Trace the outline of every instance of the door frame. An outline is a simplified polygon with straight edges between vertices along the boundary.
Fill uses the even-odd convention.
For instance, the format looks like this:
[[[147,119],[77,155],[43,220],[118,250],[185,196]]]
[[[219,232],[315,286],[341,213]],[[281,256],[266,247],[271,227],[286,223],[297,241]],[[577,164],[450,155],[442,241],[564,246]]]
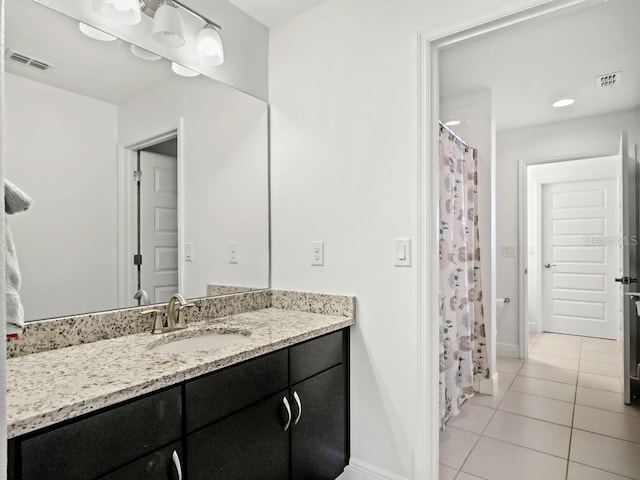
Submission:
[[[439,147],[438,138],[439,104],[439,49],[449,45],[534,18],[585,3],[591,0],[524,0],[516,2],[506,0],[490,6],[485,6],[465,15],[419,31],[417,41],[417,100],[416,229],[416,250],[417,266],[415,275],[416,295],[416,350],[417,358],[416,373],[417,407],[416,415],[417,425],[414,444],[413,479],[439,478],[439,325],[433,320],[438,318],[439,273],[438,204]]]
[[[137,169],[137,151],[173,138],[177,138],[177,178],[178,190],[177,194],[178,212],[178,291],[182,291],[184,286],[184,268],[180,268],[184,254],[185,234],[184,229],[185,221],[184,208],[185,210],[184,167],[186,162],[184,150],[184,138],[185,130],[182,116],[176,124],[169,125],[126,146],[118,145],[118,239],[118,308],[135,307],[132,296],[137,289],[136,273],[132,260],[137,250],[136,236],[137,226],[136,216],[132,207],[135,202],[136,183],[133,178],[132,172]]]
[[[518,270],[519,274],[518,291],[518,305],[519,357],[527,360],[529,351],[529,321],[527,313],[528,301],[528,278],[525,273],[528,261],[528,220],[527,216],[528,204],[527,170],[529,166],[549,164],[615,155],[615,153],[598,151],[585,151],[584,153],[530,159],[522,158],[518,159]],[[541,279],[539,278],[538,287],[541,287]]]

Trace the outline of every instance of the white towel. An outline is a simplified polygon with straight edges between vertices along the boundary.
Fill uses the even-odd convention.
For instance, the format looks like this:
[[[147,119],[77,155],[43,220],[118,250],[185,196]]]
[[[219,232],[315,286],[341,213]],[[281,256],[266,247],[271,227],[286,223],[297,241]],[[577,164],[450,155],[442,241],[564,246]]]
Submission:
[[[19,267],[13,239],[7,222],[5,220],[5,244],[6,278],[6,306],[7,334],[14,334],[22,332],[24,325],[24,313],[19,294],[21,280]],[[28,210],[33,200],[16,186],[5,179],[4,183],[5,189],[5,213],[13,214]]]

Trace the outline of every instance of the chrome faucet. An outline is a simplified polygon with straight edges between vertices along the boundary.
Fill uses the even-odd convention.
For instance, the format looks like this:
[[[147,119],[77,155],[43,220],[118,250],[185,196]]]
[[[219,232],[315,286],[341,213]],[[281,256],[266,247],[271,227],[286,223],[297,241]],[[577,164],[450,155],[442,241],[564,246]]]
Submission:
[[[194,307],[195,303],[187,303],[182,294],[176,293],[171,297],[167,306],[166,314],[158,309],[152,309],[141,312],[142,315],[154,315],[154,325],[151,333],[154,334],[166,333],[187,328],[186,320],[184,316],[184,309]]]
[[[167,322],[169,326],[172,326],[176,329],[182,329],[187,327],[183,310],[195,306],[193,303],[187,303],[183,296],[176,292],[170,299],[167,308]],[[176,308],[176,302],[178,302],[178,306]]]

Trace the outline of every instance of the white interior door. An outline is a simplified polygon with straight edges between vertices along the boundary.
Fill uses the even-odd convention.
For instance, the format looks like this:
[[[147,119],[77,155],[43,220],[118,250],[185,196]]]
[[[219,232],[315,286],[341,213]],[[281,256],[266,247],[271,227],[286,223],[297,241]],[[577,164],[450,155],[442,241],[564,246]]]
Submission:
[[[622,267],[618,280],[622,285],[623,298],[623,386],[624,402],[629,405],[633,396],[640,394],[640,384],[638,372],[640,368],[640,348],[638,336],[638,329],[639,316],[636,312],[636,302],[638,298],[627,295],[640,290],[637,283],[638,257],[638,190],[637,186],[638,178],[638,169],[636,161],[629,152],[627,133],[622,132],[619,151],[623,174],[622,178],[623,226],[622,235],[624,240],[622,254]]]
[[[549,183],[542,185],[542,287],[543,324],[546,331],[612,339],[617,338],[620,321],[620,292],[614,281],[620,265],[620,243],[615,240],[619,238],[620,212],[617,177],[603,179]]]
[[[140,185],[140,242],[142,258],[141,275],[141,288],[147,292],[150,303],[167,302],[172,295],[178,292],[178,229],[177,206],[177,161],[175,157],[148,152],[140,151],[140,167],[142,174]]]

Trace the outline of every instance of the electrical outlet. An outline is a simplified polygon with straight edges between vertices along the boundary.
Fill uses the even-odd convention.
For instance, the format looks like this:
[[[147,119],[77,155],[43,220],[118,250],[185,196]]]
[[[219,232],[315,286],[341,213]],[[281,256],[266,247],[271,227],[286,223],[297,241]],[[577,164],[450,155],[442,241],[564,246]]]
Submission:
[[[312,251],[311,266],[324,266],[324,241],[312,241]]]
[[[502,248],[502,256],[505,257],[515,257],[516,246],[507,245],[503,245]]]
[[[228,262],[231,264],[237,264],[238,262],[238,244],[236,243],[230,243],[228,246]]]

